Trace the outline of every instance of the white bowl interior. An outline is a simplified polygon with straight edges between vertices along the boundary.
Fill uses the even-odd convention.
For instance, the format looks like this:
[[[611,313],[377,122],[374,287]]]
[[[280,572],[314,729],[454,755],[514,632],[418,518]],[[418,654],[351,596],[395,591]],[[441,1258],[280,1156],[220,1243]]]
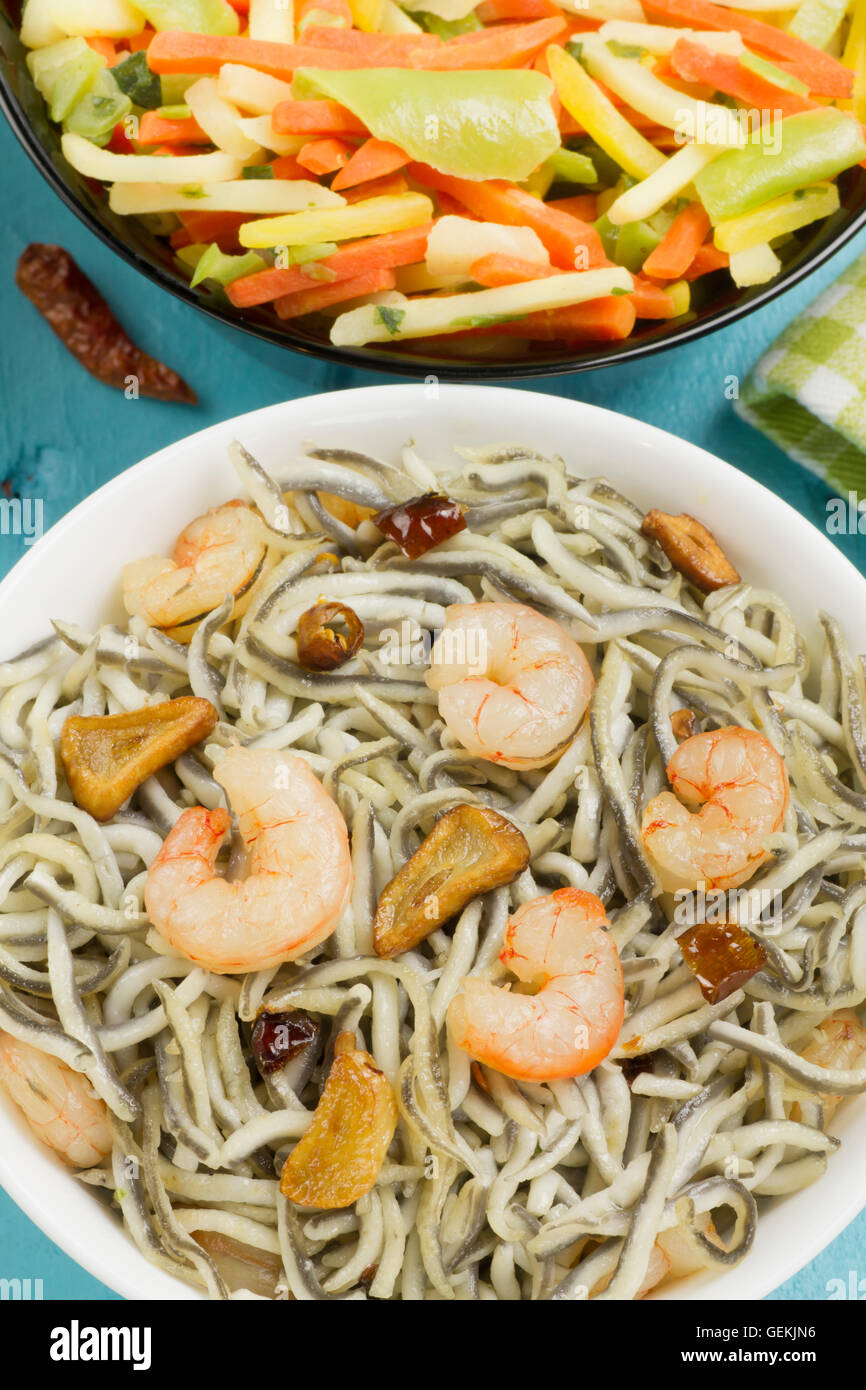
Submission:
[[[787,600],[804,632],[814,641],[818,609],[837,615],[855,649],[865,649],[862,615],[866,608],[866,581],[829,541],[777,496],[710,454],[646,424],[582,403],[514,389],[441,385],[433,381],[425,385],[371,387],[286,402],[219,424],[149,457],[94,493],[50,530],[0,584],[0,660],[46,635],[55,616],[91,625],[119,613],[119,572],[129,558],[168,551],[185,521],[238,492],[237,478],[227,459],[226,446],[236,437],[269,467],[307,442],[350,447],[392,460],[410,437],[427,456],[444,457],[454,444],[476,445],[519,441],[547,453],[560,453],[587,475],[602,474],[642,506],[694,513],[709,524],[745,579],[777,591]],[[70,1256],[122,1296],[138,1299],[198,1298],[186,1284],[148,1265],[113,1218],[32,1135],[5,1100],[0,1105],[0,1182],[25,1212]],[[843,1142],[823,1181],[763,1211],[754,1250],[736,1270],[690,1280],[657,1296],[682,1299],[755,1299],[763,1297],[808,1262],[866,1205],[866,1177],[857,1148],[866,1143],[866,1098],[843,1105],[832,1126]]]

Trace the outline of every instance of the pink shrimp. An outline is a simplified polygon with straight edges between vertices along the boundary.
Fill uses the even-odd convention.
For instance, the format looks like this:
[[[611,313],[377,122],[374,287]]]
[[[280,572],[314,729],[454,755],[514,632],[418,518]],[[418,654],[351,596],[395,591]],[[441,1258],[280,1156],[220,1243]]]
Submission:
[[[107,1108],[96,1094],[87,1078],[59,1060],[4,1032],[0,1032],[0,1082],[41,1142],[56,1151],[69,1166],[82,1169],[99,1164],[112,1150],[112,1138]]]
[[[446,624],[431,650],[431,665],[426,680],[429,687],[437,691],[439,711],[447,726],[464,747],[481,758],[519,770],[541,767],[555,760],[571,740],[583,719],[594,685],[593,673],[581,648],[560,625],[525,605],[509,603],[452,604],[446,611]]]
[[[241,616],[251,600],[253,585],[263,570],[267,550],[255,512],[238,499],[213,509],[191,522],[178,536],[172,558],[150,556],[129,562],[123,570],[123,597],[128,614],[143,616],[148,623],[168,631],[179,640],[189,641],[199,621],[229,594],[235,596],[234,618]]]
[[[302,757],[277,750],[231,748],[213,772],[229,796],[249,858],[247,878],[231,881],[214,872],[218,852],[231,823],[226,809],[192,808],[182,813],[149,870],[145,890],[145,907],[155,928],[176,950],[216,973],[238,973],[263,969],[303,954],[332,934],[348,902],[352,887],[352,870],[346,825],[338,808]]]
[[[535,994],[519,993],[479,978],[466,977],[448,1010],[448,1023],[455,1045],[502,1073],[518,1079],[545,1081],[585,1074],[606,1057],[618,1037],[624,1014],[623,973],[615,943],[606,931],[605,907],[594,894],[570,887],[526,902],[509,919],[500,959],[523,983],[538,986]]]
[[[665,891],[704,887],[725,890],[742,884],[771,856],[764,846],[767,838],[782,826],[789,799],[789,783],[784,763],[769,740],[758,732],[733,725],[690,737],[679,745],[666,769],[673,791],[662,792],[649,802],[642,817],[642,837]]]

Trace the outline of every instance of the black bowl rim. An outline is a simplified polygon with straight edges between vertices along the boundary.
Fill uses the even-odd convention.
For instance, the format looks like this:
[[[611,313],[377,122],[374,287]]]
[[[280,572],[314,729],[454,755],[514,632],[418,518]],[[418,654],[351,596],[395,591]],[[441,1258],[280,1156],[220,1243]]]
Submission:
[[[292,338],[286,330],[247,320],[216,304],[206,303],[190,288],[129,247],[79,201],[44,148],[4,73],[0,70],[0,107],[20,145],[63,203],[104,244],[153,283],[218,322],[272,344],[351,369],[373,371],[414,379],[432,377],[445,382],[527,380],[582,373],[639,359],[680,346],[728,326],[765,305],[821,267],[866,226],[866,202],[832,238],[812,254],[786,268],[764,289],[759,288],[735,303],[712,309],[668,335],[623,342],[570,360],[490,365],[481,359],[463,364],[412,356],[405,359],[366,348],[352,349]]]

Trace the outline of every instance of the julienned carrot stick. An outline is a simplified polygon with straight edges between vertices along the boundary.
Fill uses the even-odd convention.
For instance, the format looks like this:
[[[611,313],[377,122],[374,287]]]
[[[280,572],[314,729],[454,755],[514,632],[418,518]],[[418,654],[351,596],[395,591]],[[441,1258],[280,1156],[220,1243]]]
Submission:
[[[643,265],[643,271],[647,275],[661,279],[678,279],[685,273],[710,230],[710,219],[700,202],[692,202],[678,214],[658,245],[649,255]]]
[[[403,33],[390,35],[376,32],[363,32],[355,29],[347,30],[327,26],[308,28],[303,35],[303,43],[344,54],[343,67],[378,66],[405,66],[410,53],[417,50],[433,50],[442,47],[442,42],[436,35],[417,32]],[[365,61],[345,61],[346,57]]]
[[[313,140],[302,147],[297,156],[297,162],[306,170],[318,177],[332,173],[343,168],[351,157],[354,147],[346,142],[333,137]]]
[[[550,201],[546,204],[547,208],[565,213],[585,223],[591,223],[597,220],[598,215],[597,204],[597,198],[595,194],[582,194]]]
[[[212,35],[181,31],[164,31],[155,35],[148,49],[148,63],[152,71],[160,75],[207,73],[218,72],[224,63],[241,64],[288,81],[299,67],[339,69],[379,67],[383,64],[377,55],[360,51],[350,54],[335,46],[327,48],[314,46],[310,43],[286,44],[250,39],[246,37]],[[395,52],[388,62],[390,66],[408,66],[409,52]]]
[[[299,178],[304,179],[308,178],[309,170],[305,169],[293,155],[285,155],[274,158],[270,163],[274,178],[291,180]]]
[[[408,180],[399,173],[384,177],[356,187],[342,190],[342,195],[348,203],[353,203],[366,200],[373,197],[388,196],[396,196],[410,191]]]
[[[836,59],[784,30],[730,9],[715,5],[709,0],[646,0],[644,8],[652,18],[676,24],[722,31],[737,30],[747,44],[770,57],[785,60],[796,75],[807,84],[814,95],[842,98],[851,96],[854,74]]]
[[[130,36],[125,42],[130,52],[144,51],[148,50],[150,44],[155,36],[155,30],[148,28],[137,35]]]
[[[366,128],[353,113],[335,101],[328,99],[290,100],[280,102],[274,107],[271,118],[274,131],[283,134],[331,134],[338,135],[366,133]]]
[[[437,190],[437,198],[440,214],[475,218],[475,214],[471,212],[467,207],[449,194],[441,190]]]
[[[86,43],[103,58],[109,66],[113,65],[117,57],[116,45],[112,39],[108,37],[98,36],[86,38]]]
[[[546,341],[561,340],[570,342],[617,341],[627,338],[634,328],[636,317],[631,295],[604,297],[578,305],[530,314],[523,319],[475,330],[477,334],[485,335],[502,333],[506,335]]]
[[[410,175],[426,186],[455,199],[479,219],[513,225],[529,226],[536,232],[554,262],[565,269],[590,269],[611,264],[604,253],[601,240],[595,228],[568,214],[546,205],[539,199],[509,183],[499,180],[476,182],[442,174],[424,165],[414,164],[409,167]]]
[[[564,272],[502,253],[488,253],[471,264],[470,271],[471,278],[481,285],[491,288],[544,278]]]
[[[375,269],[392,269],[421,261],[426,256],[427,238],[433,224],[429,223],[409,229],[349,242],[320,263],[340,280],[360,275]],[[302,266],[284,269],[268,269],[235,281],[227,287],[227,293],[235,307],[249,307],[278,299],[309,287],[312,279]]]
[[[552,0],[482,0],[482,4],[476,8],[475,13],[480,21],[485,24],[507,21],[526,21],[549,17],[559,17],[562,13]]]
[[[371,137],[357,149],[332,182],[331,186],[334,191],[340,191],[391,174],[404,167],[409,161],[409,156],[396,145]]]
[[[237,253],[242,250],[237,235],[238,227],[247,219],[249,215],[229,212],[192,211],[180,212],[178,216],[192,243],[216,243],[225,254]]]
[[[729,257],[727,253],[720,250],[711,242],[707,242],[698,249],[692,262],[684,273],[682,278],[691,281],[720,269],[725,268],[729,265]]]
[[[319,311],[330,306],[367,295],[394,288],[395,282],[393,271],[379,269],[335,282],[315,286],[284,297],[275,303],[277,313],[281,319],[288,319]]]
[[[675,309],[670,296],[665,289],[652,283],[637,274],[634,278],[634,289],[630,296],[637,319],[667,319],[675,316]]]
[[[803,95],[777,85],[742,64],[736,56],[714,52],[699,44],[681,38],[675,45],[670,56],[671,66],[683,79],[711,84],[716,90],[731,96],[753,109],[763,111],[781,111],[783,117],[816,107],[819,103]]]
[[[493,69],[519,67],[534,57],[537,52],[561,37],[568,29],[564,18],[549,18],[522,24],[496,26],[456,37],[435,49],[413,51],[409,62],[412,67],[430,70]]]
[[[157,111],[145,111],[140,118],[138,137],[140,144],[149,145],[212,144],[210,137],[203,131],[194,118],[167,118],[160,116]]]

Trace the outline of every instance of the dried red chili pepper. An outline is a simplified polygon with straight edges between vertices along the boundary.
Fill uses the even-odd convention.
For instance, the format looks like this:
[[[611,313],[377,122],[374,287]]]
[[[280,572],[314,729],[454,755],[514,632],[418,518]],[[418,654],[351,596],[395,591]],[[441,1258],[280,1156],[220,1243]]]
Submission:
[[[415,559],[429,550],[467,527],[460,504],[444,495],[430,493],[386,509],[372,519],[386,537],[395,542],[407,558]]]
[[[656,1054],[651,1052],[632,1057],[626,1057],[621,1060],[621,1069],[625,1079],[630,1087],[635,1079],[640,1075],[646,1073],[652,1073]]]
[[[299,662],[308,669],[319,671],[333,670],[342,665],[355,655],[364,640],[364,626],[357,614],[349,607],[338,602],[322,602],[304,612],[298,622],[297,645]],[[336,630],[334,626],[338,622],[342,622],[346,632]]]
[[[42,315],[69,351],[87,371],[105,384],[124,390],[134,378],[139,394],[165,400],[193,404],[197,402],[197,395],[176,372],[145,353],[129,338],[101,294],[63,247],[35,243],[28,246],[20,257],[15,275],[16,284]]]
[[[697,979],[704,997],[711,1003],[721,1002],[761,970],[766,962],[766,953],[760,942],[736,923],[716,923],[701,923],[690,928],[677,939],[683,958]]]
[[[287,1012],[272,1013],[264,1012],[259,1015],[253,1028],[251,1040],[254,1054],[262,1072],[270,1074],[279,1070],[305,1048],[316,1040],[320,1027],[311,1016],[301,1009]]]

